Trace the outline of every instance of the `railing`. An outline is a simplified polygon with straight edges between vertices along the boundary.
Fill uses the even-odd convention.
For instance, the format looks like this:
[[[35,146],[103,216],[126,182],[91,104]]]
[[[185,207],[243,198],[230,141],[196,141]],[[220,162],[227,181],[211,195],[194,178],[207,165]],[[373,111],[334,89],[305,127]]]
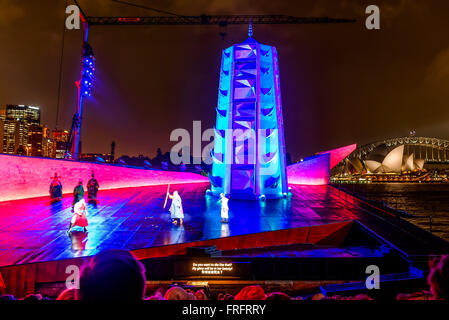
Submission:
[[[366,199],[366,194],[365,196],[361,196],[355,192],[354,187],[352,192],[349,191],[336,185],[330,185],[338,191],[337,195],[342,199],[357,206],[357,202],[361,203],[368,206],[394,217],[399,218],[418,218],[418,217],[410,213],[406,210],[398,209],[398,204],[397,197],[395,197],[394,207],[389,206],[385,201],[380,201],[384,204],[382,208],[371,203],[372,199]],[[433,215],[429,215],[427,216],[418,216],[421,218],[428,218],[428,231],[433,235]],[[393,211],[389,213],[388,209]],[[340,195],[344,192],[344,196]],[[347,199],[349,195],[349,200]]]

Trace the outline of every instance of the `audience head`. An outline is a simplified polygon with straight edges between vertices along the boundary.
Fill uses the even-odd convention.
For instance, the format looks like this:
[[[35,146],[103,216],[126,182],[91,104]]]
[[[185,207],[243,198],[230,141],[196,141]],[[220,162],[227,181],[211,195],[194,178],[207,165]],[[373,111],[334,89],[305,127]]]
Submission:
[[[435,263],[433,267],[430,271],[428,278],[428,282],[432,294],[434,299],[439,300],[449,300],[449,255],[444,255],[439,259],[438,263]]]
[[[77,293],[77,289],[73,288],[70,288],[66,289],[60,293],[56,300],[78,300],[77,297],[78,297]]]
[[[197,300],[209,300],[205,292],[203,291],[205,290],[200,289],[195,292],[195,297],[196,295]]]
[[[26,295],[23,299],[20,300],[29,301],[38,301],[43,300],[43,298],[41,294],[30,294]]]
[[[355,300],[375,300],[369,296],[365,294],[359,294],[355,296],[354,299]]]
[[[274,292],[267,295],[266,300],[278,300],[276,301],[285,300],[291,300],[291,297],[285,293],[281,292]]]
[[[234,296],[228,293],[219,293],[218,298],[218,300],[222,300],[227,301],[234,300]]]
[[[311,300],[321,300],[325,299],[325,297],[322,293],[318,293],[314,295],[311,297]]]
[[[142,264],[134,258],[132,254],[124,250],[106,250],[91,258],[88,264],[83,268],[80,278],[80,295],[82,300],[142,300],[144,295],[145,285],[145,270]]]
[[[169,289],[168,289],[164,296],[165,301],[166,300],[197,300],[197,297],[193,294],[180,287],[173,287]]]
[[[260,286],[256,285],[251,285],[253,286],[248,286],[244,288],[235,296],[234,300],[265,300],[266,296],[264,291]]]
[[[149,297],[144,300],[165,300],[163,296],[160,292],[156,292],[156,293]]]

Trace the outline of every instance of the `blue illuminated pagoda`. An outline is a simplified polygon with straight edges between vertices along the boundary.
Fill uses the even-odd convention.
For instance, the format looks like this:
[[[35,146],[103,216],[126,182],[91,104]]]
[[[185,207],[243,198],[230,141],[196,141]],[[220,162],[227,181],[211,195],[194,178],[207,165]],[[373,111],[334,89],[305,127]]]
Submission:
[[[257,42],[252,36],[252,27],[250,23],[249,32],[249,38],[240,44],[236,44],[222,51],[214,147],[212,151],[213,166],[210,176],[211,192],[217,196],[222,193],[231,198],[244,199],[262,199],[279,198],[287,196],[288,191],[281,96],[278,60],[276,48]]]

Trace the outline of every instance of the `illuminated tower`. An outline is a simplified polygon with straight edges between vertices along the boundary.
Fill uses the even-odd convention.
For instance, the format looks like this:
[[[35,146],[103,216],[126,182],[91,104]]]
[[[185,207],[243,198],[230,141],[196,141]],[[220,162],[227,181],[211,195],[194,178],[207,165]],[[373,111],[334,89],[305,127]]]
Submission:
[[[252,28],[250,23],[248,40],[223,50],[221,64],[214,146],[212,153],[213,164],[210,176],[211,190],[214,195],[225,194],[232,198],[249,199],[278,198],[285,197],[288,193],[281,97],[277,52],[275,47],[262,44],[252,38]]]

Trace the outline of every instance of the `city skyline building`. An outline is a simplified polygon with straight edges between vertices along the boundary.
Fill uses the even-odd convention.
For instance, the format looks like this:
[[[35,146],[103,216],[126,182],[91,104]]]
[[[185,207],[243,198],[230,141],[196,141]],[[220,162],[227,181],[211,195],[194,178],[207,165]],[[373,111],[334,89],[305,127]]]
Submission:
[[[0,153],[37,157],[41,157],[63,159],[65,155],[68,139],[70,134],[69,130],[54,129],[52,130],[46,126],[40,124],[40,108],[35,106],[20,105],[12,104],[0,105]],[[111,143],[111,150],[112,154],[97,154],[105,156],[106,162],[113,162],[115,155],[115,143]],[[82,145],[80,141],[79,150],[81,151]],[[93,153],[86,156],[92,155]]]
[[[52,131],[51,140],[53,145],[52,148],[52,158],[63,159],[66,151],[67,142],[69,137],[69,131],[67,130],[61,130],[55,129]]]
[[[14,154],[27,154],[28,142],[28,131],[32,125],[40,125],[40,111],[39,107],[33,106],[7,104],[5,111],[5,118],[3,128],[3,153]]]
[[[43,125],[31,125],[28,132],[28,136],[27,155],[37,157],[52,157],[52,146],[50,134],[50,129]]]
[[[3,151],[3,147],[4,131],[4,125],[6,110],[4,107],[0,106],[0,153],[4,152]]]
[[[48,127],[44,126],[43,127],[42,147],[43,158],[44,157],[52,158],[53,149],[53,146],[51,138],[51,131]]]
[[[27,144],[27,156],[42,157],[43,155],[43,146],[44,128],[43,126],[34,124],[29,127],[28,133]]]

